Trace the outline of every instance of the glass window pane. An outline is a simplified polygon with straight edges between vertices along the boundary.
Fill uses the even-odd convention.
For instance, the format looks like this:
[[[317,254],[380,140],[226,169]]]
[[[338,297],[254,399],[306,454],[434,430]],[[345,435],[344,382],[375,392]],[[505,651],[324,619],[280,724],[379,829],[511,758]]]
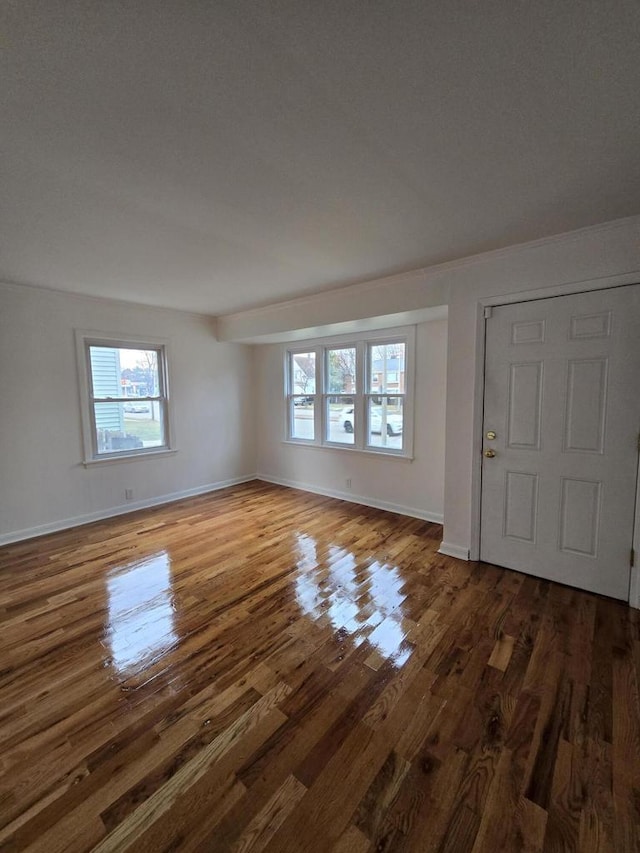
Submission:
[[[291,386],[290,393],[295,395],[300,394],[315,394],[316,390],[316,356],[315,352],[291,353]]]
[[[351,394],[355,393],[356,371],[356,351],[355,347],[347,347],[327,350],[327,376],[328,386],[326,390],[332,394]]]
[[[369,397],[368,402],[368,422],[367,445],[374,447],[384,447],[395,450],[403,450],[403,398],[397,397]]]
[[[395,343],[373,344],[369,346],[370,382],[369,392],[374,393],[390,392],[400,394],[405,393],[405,342],[396,342]]]
[[[339,443],[353,445],[355,440],[354,429],[355,431],[355,417],[354,404],[351,398],[338,396],[332,396],[327,399],[327,431],[326,440]]]
[[[292,399],[291,438],[313,440],[315,436],[314,429],[314,422],[315,400],[313,396],[297,396]]]
[[[165,445],[164,428],[163,403],[158,401],[121,402],[94,403],[94,410],[97,438],[97,454],[108,454],[118,452],[129,452],[150,447],[161,447]]]
[[[97,398],[106,397],[126,397],[157,396],[162,394],[157,350],[90,345],[89,349],[92,379],[93,396]]]

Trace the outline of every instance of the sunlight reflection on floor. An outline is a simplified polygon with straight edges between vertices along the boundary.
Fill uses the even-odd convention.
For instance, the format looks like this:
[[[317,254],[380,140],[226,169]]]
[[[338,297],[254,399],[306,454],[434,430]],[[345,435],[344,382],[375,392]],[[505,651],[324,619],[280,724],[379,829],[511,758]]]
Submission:
[[[112,654],[112,663],[122,675],[129,676],[144,669],[155,662],[174,646],[179,639],[175,629],[175,614],[173,602],[171,563],[168,553],[163,551],[144,559],[111,571],[107,579],[109,621],[105,632]]]
[[[395,664],[402,665],[410,656],[412,649],[406,642],[407,633],[402,605],[405,597],[400,591],[406,580],[397,568],[375,560],[358,566],[353,555],[341,546],[329,545],[324,555],[318,555],[318,542],[309,534],[296,533],[296,541],[299,557],[297,564],[300,572],[296,578],[296,595],[298,603],[304,612],[316,621],[327,617],[335,629],[354,636],[369,622],[374,628],[365,639],[385,659],[392,659]]]

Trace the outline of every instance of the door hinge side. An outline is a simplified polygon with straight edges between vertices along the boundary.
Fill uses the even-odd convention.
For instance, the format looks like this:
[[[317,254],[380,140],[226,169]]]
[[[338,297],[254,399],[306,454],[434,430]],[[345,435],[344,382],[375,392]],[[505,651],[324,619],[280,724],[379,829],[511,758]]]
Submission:
[[[486,306],[484,307],[484,311],[483,313],[484,319],[491,319],[493,310],[492,306]]]
[[[635,565],[635,552],[634,548],[631,548],[630,555],[630,566],[632,569]]]

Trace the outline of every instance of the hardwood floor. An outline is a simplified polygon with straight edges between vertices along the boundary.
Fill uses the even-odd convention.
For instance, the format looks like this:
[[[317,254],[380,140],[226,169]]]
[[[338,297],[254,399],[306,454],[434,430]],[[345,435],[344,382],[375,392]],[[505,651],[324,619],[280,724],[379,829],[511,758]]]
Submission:
[[[436,554],[442,531],[437,525],[258,482],[0,549],[0,849],[44,851],[299,851],[452,851],[640,851],[640,621],[637,613],[616,602],[486,565],[464,563]]]

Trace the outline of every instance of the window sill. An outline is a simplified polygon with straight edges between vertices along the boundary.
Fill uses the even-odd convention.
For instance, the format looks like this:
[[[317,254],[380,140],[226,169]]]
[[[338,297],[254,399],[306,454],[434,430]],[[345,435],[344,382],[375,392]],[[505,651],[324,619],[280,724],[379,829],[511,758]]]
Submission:
[[[86,468],[114,463],[127,462],[149,458],[155,458],[174,455],[178,452],[178,448],[163,448],[156,451],[146,451],[142,453],[123,453],[116,456],[109,456],[102,458],[89,459],[82,462],[83,466]]]
[[[374,450],[366,448],[356,448],[352,446],[342,446],[338,444],[321,444],[311,443],[289,439],[284,439],[281,443],[287,446],[303,447],[307,449],[344,452],[358,454],[375,457],[379,459],[393,459],[405,462],[414,462],[414,456],[404,453],[399,453],[391,451],[386,451]]]

